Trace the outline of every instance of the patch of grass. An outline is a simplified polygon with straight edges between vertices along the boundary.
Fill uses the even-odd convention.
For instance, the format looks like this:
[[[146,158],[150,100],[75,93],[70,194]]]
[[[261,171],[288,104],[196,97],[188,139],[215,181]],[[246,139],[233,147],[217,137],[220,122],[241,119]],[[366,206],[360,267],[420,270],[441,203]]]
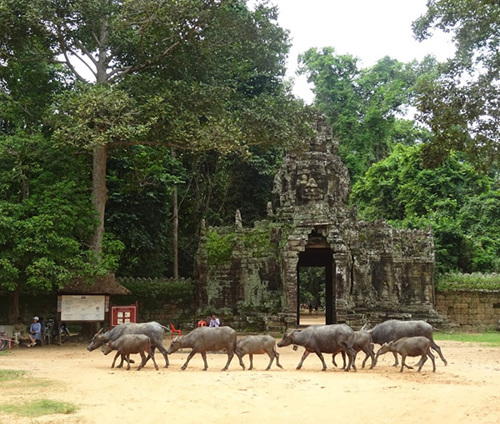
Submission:
[[[55,414],[69,414],[73,413],[78,409],[77,406],[71,403],[57,401],[46,399],[42,399],[23,404],[5,404],[0,406],[3,411],[10,414],[14,414],[19,416],[34,417]]]
[[[487,332],[483,333],[434,333],[434,338],[437,340],[446,340],[464,342],[481,343],[485,343],[489,346],[496,347],[500,347],[500,332]]]
[[[26,372],[25,371],[13,370],[0,370],[0,382],[3,382],[17,379],[26,374]]]

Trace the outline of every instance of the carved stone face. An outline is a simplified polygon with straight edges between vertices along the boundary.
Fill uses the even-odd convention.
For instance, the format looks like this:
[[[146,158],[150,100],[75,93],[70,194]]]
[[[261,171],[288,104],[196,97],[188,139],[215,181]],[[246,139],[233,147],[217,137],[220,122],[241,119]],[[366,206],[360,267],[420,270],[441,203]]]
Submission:
[[[303,173],[298,179],[296,184],[296,188],[297,204],[300,205],[306,204],[310,202],[319,201],[324,199],[326,191],[326,188],[324,182],[324,178],[318,173],[314,173],[315,175],[311,172],[307,174]]]

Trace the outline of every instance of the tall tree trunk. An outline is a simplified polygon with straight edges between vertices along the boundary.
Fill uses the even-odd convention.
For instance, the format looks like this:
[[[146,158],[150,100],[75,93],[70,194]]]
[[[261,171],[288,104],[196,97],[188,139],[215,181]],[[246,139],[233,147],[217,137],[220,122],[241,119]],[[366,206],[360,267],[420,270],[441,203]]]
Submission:
[[[12,292],[11,291],[10,301],[9,314],[8,318],[10,323],[15,323],[17,318],[22,314],[20,314],[19,297],[19,293],[18,289],[17,289]]]
[[[178,221],[178,201],[177,186],[174,186],[173,197],[173,207],[174,211],[173,222],[173,248],[174,252],[173,275],[174,278],[178,278],[179,259],[178,250],[178,230],[179,226]]]
[[[174,185],[173,194],[173,249],[174,253],[173,272],[173,278],[178,278],[178,271],[179,267],[178,260],[179,260],[178,255],[178,229],[179,225],[178,220],[178,196],[177,187],[178,186]],[[176,157],[175,151],[176,150],[172,149],[172,159]]]
[[[106,170],[107,168],[107,146],[101,146],[94,149],[93,156],[92,185],[92,190],[93,202],[98,215],[98,224],[91,242],[91,246],[98,256],[100,256],[102,252],[102,243],[104,232],[105,207],[107,199]]]

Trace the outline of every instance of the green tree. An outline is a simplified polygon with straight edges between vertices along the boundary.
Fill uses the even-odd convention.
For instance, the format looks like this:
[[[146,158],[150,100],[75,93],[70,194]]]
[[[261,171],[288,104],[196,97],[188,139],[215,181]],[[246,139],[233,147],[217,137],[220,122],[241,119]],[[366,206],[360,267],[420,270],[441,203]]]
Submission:
[[[354,182],[367,171],[370,165],[387,157],[396,143],[412,144],[427,137],[427,132],[415,126],[413,121],[403,118],[413,100],[413,89],[418,77],[434,68],[436,62],[431,58],[427,58],[421,63],[415,62],[404,64],[388,57],[381,58],[373,67],[362,69],[358,67],[358,59],[350,55],[336,55],[334,48],[325,48],[320,51],[316,49],[310,49],[301,56],[301,72],[307,74],[309,82],[314,83],[315,104],[328,118],[332,126],[334,136],[340,140],[339,153],[350,172],[351,178]]]
[[[419,120],[428,125],[434,135],[425,148],[426,159],[429,163],[440,164],[452,150],[464,152],[472,163],[480,169],[486,169],[497,162],[499,157],[498,141],[500,137],[500,110],[498,106],[500,69],[498,47],[500,43],[500,3],[489,0],[428,0],[427,5],[427,12],[413,23],[413,31],[418,40],[428,39],[437,29],[450,34],[456,48],[455,56],[440,66],[439,73],[421,81],[418,88],[420,93],[418,100]]]
[[[500,194],[496,189],[477,196],[470,197],[460,210],[458,216],[458,225],[462,228],[474,254],[471,259],[471,267],[472,271],[486,272],[500,272]]]
[[[452,155],[436,169],[428,169],[422,156],[423,145],[407,146],[397,145],[389,157],[373,165],[364,176],[353,187],[351,201],[358,205],[358,211],[361,218],[370,220],[387,219],[394,225],[406,228],[424,228],[430,225],[434,233],[437,267],[439,271],[460,270],[464,272],[483,270],[494,271],[498,266],[497,256],[500,252],[494,242],[498,224],[498,196],[496,190],[492,189],[490,179],[476,172],[472,166],[456,154]]]
[[[92,197],[100,220],[91,244],[98,255],[101,251],[107,195],[107,160],[111,148],[124,145],[161,143],[171,147],[189,149],[245,150],[247,145],[279,140],[295,140],[300,129],[306,128],[302,105],[293,99],[282,80],[288,43],[286,32],[276,25],[276,9],[259,3],[253,12],[247,8],[245,0],[184,0],[173,2],[157,0],[146,0],[121,2],[113,0],[88,0],[20,1],[0,0],[0,39],[3,61],[26,59],[50,63],[61,60],[83,87],[61,97],[60,103],[55,106],[52,122],[59,140],[90,149],[93,156]],[[87,67],[96,86],[90,88],[76,62]],[[21,45],[28,46],[29,57],[16,57],[16,50]]]
[[[99,265],[112,271],[116,266],[120,245],[114,242],[105,244],[103,259],[99,264],[86,243],[96,224],[96,217],[93,211],[87,186],[80,181],[86,180],[88,163],[69,149],[56,150],[41,136],[12,135],[0,139],[0,289],[13,293],[13,307],[10,312],[13,318],[19,315],[17,300],[20,292],[35,293],[39,291],[50,291],[65,286],[76,278],[89,279],[100,271]],[[115,250],[110,256],[108,248]]]

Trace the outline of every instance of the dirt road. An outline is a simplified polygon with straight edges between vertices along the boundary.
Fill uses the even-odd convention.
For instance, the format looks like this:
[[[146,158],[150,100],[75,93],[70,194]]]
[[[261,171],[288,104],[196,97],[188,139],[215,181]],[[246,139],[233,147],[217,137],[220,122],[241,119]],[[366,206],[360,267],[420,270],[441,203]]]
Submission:
[[[226,372],[220,372],[227,358],[223,353],[208,354],[209,370],[203,373],[201,356],[195,355],[186,371],[179,370],[188,355],[188,349],[170,356],[171,366],[156,371],[150,362],[141,371],[110,368],[113,354],[104,357],[100,351],[88,352],[84,344],[13,349],[9,355],[0,356],[0,369],[27,370],[30,377],[54,381],[48,387],[37,384],[19,391],[13,381],[0,384],[0,423],[153,423],[271,423],[322,423],[327,422],[420,424],[469,422],[476,424],[497,424],[500,420],[500,349],[454,342],[439,342],[449,363],[446,368],[440,360],[436,360],[437,370],[434,374],[429,360],[420,374],[410,369],[401,374],[392,365],[392,354],[383,356],[374,370],[362,369],[347,373],[332,366],[328,355],[329,370],[322,372],[319,358],[311,354],[300,371],[295,369],[303,350],[294,351],[289,347],[278,349],[284,370],[275,367],[266,372],[267,355],[254,356],[254,371],[243,371],[235,358]],[[32,419],[13,416],[2,412],[1,404],[22,403],[34,399],[49,399],[71,402],[78,406],[78,411],[70,415],[51,415]],[[158,353],[157,360],[161,368],[164,364],[163,357]],[[408,361],[414,365],[418,357]]]

